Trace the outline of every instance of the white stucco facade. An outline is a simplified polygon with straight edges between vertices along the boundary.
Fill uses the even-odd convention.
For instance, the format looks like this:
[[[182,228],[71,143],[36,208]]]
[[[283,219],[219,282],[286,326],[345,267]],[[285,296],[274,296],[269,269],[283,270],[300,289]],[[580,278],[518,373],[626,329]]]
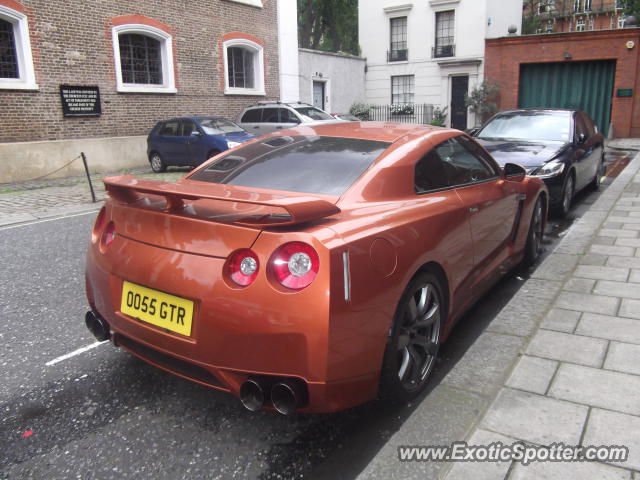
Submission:
[[[520,33],[523,0],[359,0],[359,38],[362,54],[367,63],[366,84],[366,101],[371,104],[386,105],[392,103],[391,76],[413,76],[413,102],[417,104],[431,104],[437,107],[446,107],[451,114],[452,77],[468,77],[468,92],[483,80],[483,63],[485,39],[506,36],[510,25],[515,25]],[[453,44],[450,54],[434,55],[436,40],[436,16],[438,12],[453,12]],[[391,18],[406,17],[406,61],[388,61],[387,52],[391,51]],[[467,114],[467,125],[471,126],[476,122],[472,114]],[[452,118],[448,114],[448,124]]]
[[[285,102],[292,102],[299,101],[300,97],[299,86],[298,42],[297,17],[297,0],[278,0],[278,43],[279,65],[280,96],[279,100]]]

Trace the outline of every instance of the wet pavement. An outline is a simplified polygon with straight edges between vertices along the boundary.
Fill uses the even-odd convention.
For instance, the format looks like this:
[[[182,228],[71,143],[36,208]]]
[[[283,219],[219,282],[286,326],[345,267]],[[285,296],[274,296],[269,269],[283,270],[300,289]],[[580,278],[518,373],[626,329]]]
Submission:
[[[280,416],[267,412],[252,413],[244,410],[236,399],[166,374],[107,344],[52,367],[44,366],[47,360],[94,342],[81,325],[85,306],[82,277],[85,247],[92,219],[91,214],[15,228],[0,228],[0,254],[4,270],[0,316],[9,327],[0,331],[0,340],[9,347],[0,356],[4,379],[0,388],[0,478],[167,478],[354,479],[393,435],[429,396],[470,349],[494,317],[518,291],[531,271],[519,269],[509,273],[463,317],[441,349],[435,374],[426,391],[410,405],[396,407],[374,402],[337,414]],[[544,256],[549,254],[577,218],[584,214],[627,160],[624,152],[607,152],[608,177],[600,191],[579,193],[568,219],[550,218],[544,243]]]

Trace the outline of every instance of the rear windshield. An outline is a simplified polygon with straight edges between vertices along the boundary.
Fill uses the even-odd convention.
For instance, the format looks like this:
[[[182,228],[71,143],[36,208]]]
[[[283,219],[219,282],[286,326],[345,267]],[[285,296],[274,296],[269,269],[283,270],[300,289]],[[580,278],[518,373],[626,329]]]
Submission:
[[[272,138],[245,146],[211,163],[204,169],[193,174],[190,179],[222,184],[297,192],[341,196],[390,144],[385,142],[358,139],[312,136],[285,136]]]

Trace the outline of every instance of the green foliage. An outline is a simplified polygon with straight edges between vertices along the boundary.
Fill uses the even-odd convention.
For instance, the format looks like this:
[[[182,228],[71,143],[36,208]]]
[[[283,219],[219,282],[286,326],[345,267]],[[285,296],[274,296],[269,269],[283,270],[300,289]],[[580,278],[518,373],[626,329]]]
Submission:
[[[471,91],[465,99],[465,105],[469,108],[471,112],[476,114],[483,118],[493,114],[497,111],[497,105],[496,100],[499,93],[499,89],[497,84],[485,80]]]
[[[412,104],[392,104],[390,107],[391,115],[413,115],[414,113],[414,105]]]
[[[359,56],[360,51],[358,41],[358,0],[297,0],[299,45],[302,48],[335,52],[344,52]]]
[[[445,126],[447,115],[447,107],[445,106],[443,107],[434,107],[433,112],[432,121],[429,123],[434,126]]]
[[[624,2],[625,14],[630,15],[632,15],[636,17],[636,19],[640,18],[640,0],[625,0]]]
[[[356,102],[350,108],[350,113],[358,118],[363,121],[370,121],[370,110],[372,106],[366,103]]]

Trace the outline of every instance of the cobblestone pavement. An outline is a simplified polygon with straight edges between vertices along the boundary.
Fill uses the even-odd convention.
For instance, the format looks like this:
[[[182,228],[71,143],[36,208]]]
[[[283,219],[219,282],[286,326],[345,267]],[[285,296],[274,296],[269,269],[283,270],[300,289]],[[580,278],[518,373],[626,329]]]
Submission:
[[[640,480],[640,153],[570,231],[558,247],[538,268],[524,287],[540,282],[552,288],[548,307],[513,324],[492,324],[489,329],[500,328],[503,333],[523,336],[523,325],[532,329],[515,367],[478,426],[467,437],[468,444],[487,445],[498,441],[508,445],[517,441],[546,446],[559,442],[569,445],[621,445],[629,448],[629,457],[626,463],[577,463],[539,462],[526,466],[519,463],[455,463],[445,479],[528,479],[551,478],[574,479],[595,478]]]
[[[185,174],[187,170],[173,170],[160,174],[151,173],[146,169],[140,170],[92,175],[92,182],[96,197],[96,203],[93,203],[89,186],[86,176],[34,181],[0,185],[0,226],[67,214],[71,214],[98,209],[106,197],[102,180],[105,176],[128,173],[132,173],[139,177],[169,181],[174,181]]]

